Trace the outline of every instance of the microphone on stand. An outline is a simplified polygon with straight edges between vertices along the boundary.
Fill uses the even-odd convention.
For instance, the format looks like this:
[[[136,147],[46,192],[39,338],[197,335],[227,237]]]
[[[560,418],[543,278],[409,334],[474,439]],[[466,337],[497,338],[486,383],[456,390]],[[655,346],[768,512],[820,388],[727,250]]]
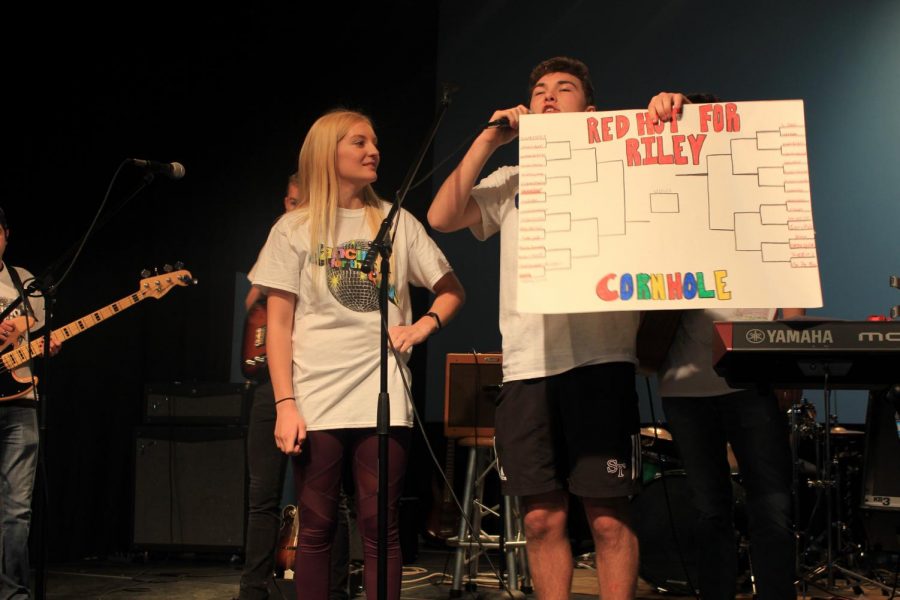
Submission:
[[[180,179],[184,177],[185,173],[185,168],[180,162],[164,163],[149,160],[135,159],[127,159],[128,162],[138,167],[140,167],[152,173],[161,173],[172,179]]]
[[[452,82],[442,82],[442,104],[449,104],[450,102],[451,96],[460,90],[460,86]]]

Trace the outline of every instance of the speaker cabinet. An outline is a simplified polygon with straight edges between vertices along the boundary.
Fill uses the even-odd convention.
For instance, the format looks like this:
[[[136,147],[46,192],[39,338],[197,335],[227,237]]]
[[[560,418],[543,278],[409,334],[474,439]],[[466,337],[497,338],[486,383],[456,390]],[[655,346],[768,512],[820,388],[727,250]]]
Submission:
[[[247,424],[252,388],[249,383],[188,383],[174,382],[148,384],[145,389],[143,424],[219,425],[230,425]]]
[[[458,438],[471,436],[482,437],[494,437],[494,419],[498,397],[502,382],[502,354],[449,353],[446,359],[444,429],[447,438]]]
[[[900,430],[897,425],[897,402],[888,397],[897,390],[891,390],[884,392],[871,392],[868,405],[863,477],[863,519],[870,548],[898,552],[900,548],[900,457]]]
[[[237,427],[157,427],[139,427],[135,433],[135,468],[133,545],[137,549],[153,550],[214,551],[241,552],[245,538],[247,478],[245,443],[246,429]]]

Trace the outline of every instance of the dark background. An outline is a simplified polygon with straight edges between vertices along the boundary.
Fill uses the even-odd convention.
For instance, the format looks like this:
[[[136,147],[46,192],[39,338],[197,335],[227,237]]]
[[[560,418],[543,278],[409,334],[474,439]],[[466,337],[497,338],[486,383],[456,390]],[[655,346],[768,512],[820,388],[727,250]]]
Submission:
[[[441,2],[437,77],[463,84],[436,144],[435,157],[450,152],[475,124],[486,121],[494,110],[526,102],[529,69],[545,58],[558,55],[577,56],[590,66],[599,111],[644,107],[658,91],[712,92],[724,99],[737,101],[799,99],[804,101],[813,205],[824,307],[809,313],[830,318],[863,319],[872,314],[889,314],[890,306],[900,303],[900,292],[887,286],[889,275],[900,273],[900,150],[900,112],[895,105],[900,93],[900,3],[886,1],[861,3],[764,0],[748,4],[693,0],[671,0],[647,3],[572,1],[542,5],[502,0],[479,2]],[[467,232],[434,235],[466,286],[469,303],[454,326],[430,343],[428,361],[428,400],[441,396],[443,353],[498,349],[497,314],[498,236],[481,244]],[[841,422],[862,423],[865,419],[865,394],[841,391],[832,399]],[[517,162],[517,145],[511,144],[497,153],[485,169]],[[645,381],[638,382],[643,420],[652,419]],[[440,403],[429,402],[429,418],[440,419]],[[822,391],[809,391],[808,398],[818,404]],[[438,186],[445,173],[439,173],[434,182]],[[657,401],[654,414],[663,414]],[[819,402],[819,417],[826,412]]]
[[[12,235],[5,260],[38,274],[85,232],[119,163],[126,157],[182,162],[188,174],[178,182],[160,177],[92,236],[74,269],[59,288],[55,328],[138,290],[141,270],[181,260],[199,282],[194,288],[175,288],[163,300],[148,300],[66,344],[53,365],[46,438],[50,499],[50,559],[77,558],[126,551],[130,545],[133,468],[133,427],[140,422],[144,383],[174,381],[229,381],[231,352],[233,312],[235,273],[249,270],[274,218],[280,214],[287,176],[296,170],[297,153],[308,128],[321,113],[336,106],[355,107],[373,116],[383,155],[377,190],[392,198],[434,115],[437,6],[430,3],[402,2],[380,7],[317,7],[317,20],[298,3],[289,8],[209,9],[116,9],[112,12],[32,13],[16,21],[28,29],[24,46],[9,48],[7,82],[7,154],[16,156],[4,178],[2,207],[6,211]],[[141,171],[126,166],[111,194],[106,213],[114,212],[141,182]],[[420,214],[431,192],[425,185],[409,207]]]
[[[452,81],[460,86],[434,150],[436,160],[448,154],[496,109],[524,102],[527,71],[541,59],[562,53],[580,57],[591,66],[600,110],[641,107],[659,90],[711,91],[728,100],[805,99],[811,176],[825,306],[816,313],[846,319],[886,313],[899,297],[885,282],[900,269],[898,135],[900,131],[900,6],[893,2],[760,2],[749,5],[680,1],[648,3],[468,1],[317,5],[315,14],[298,5],[223,10],[221,6],[93,9],[16,8],[7,19],[3,44],[6,165],[0,204],[7,213],[12,235],[5,260],[39,273],[85,232],[118,165],[126,157],[183,162],[188,175],[178,183],[159,178],[137,198],[118,209],[141,179],[135,168],[124,169],[110,197],[111,221],[89,241],[78,263],[59,288],[56,327],[137,290],[140,270],[181,260],[200,282],[197,287],[175,290],[160,301],[149,300],[67,344],[54,363],[46,438],[51,503],[49,545],[54,560],[101,556],[128,550],[130,540],[134,426],[139,422],[144,383],[175,381],[225,381],[229,380],[236,272],[247,271],[279,210],[284,186],[308,126],[324,111],[340,104],[372,114],[383,152],[377,191],[392,198],[434,115],[439,82]],[[417,355],[417,396],[432,422],[441,419],[444,353],[497,350],[497,240],[480,245],[465,232],[436,236],[468,290],[469,302],[457,321]],[[427,184],[408,198],[407,208],[422,217],[433,192]],[[861,404],[848,395],[840,409],[845,421],[864,421]],[[491,164],[516,161],[512,145]],[[432,180],[438,186],[455,159]]]

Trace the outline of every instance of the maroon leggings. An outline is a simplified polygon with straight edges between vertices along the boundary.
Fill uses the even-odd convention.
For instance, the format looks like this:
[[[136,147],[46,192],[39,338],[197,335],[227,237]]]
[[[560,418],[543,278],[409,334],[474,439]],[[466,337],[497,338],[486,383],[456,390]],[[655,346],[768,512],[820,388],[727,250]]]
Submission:
[[[301,454],[292,460],[298,503],[300,524],[295,567],[295,584],[298,598],[306,600],[328,600],[330,588],[330,555],[336,520],[342,470],[345,457],[351,461],[356,493],[358,526],[363,540],[365,560],[365,582],[367,593],[374,597],[377,585],[377,489],[378,437],[373,429],[340,429],[309,432]],[[398,511],[410,437],[410,429],[392,426],[389,439],[388,587],[388,599],[399,599],[402,563],[399,540]]]

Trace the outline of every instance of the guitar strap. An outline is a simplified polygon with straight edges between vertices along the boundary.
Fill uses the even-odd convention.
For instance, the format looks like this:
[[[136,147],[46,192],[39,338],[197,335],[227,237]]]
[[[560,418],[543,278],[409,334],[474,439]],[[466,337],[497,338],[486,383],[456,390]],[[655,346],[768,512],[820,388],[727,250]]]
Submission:
[[[25,292],[23,284],[19,275],[16,269],[9,265],[5,265],[9,273],[10,278],[15,288],[22,299],[23,308],[23,312],[26,316],[26,323],[27,321],[27,316],[31,315],[37,318],[33,311],[27,296]]]
[[[23,313],[25,316],[26,329],[25,333],[26,345],[30,352],[30,345],[31,339],[29,333],[30,329],[27,324],[29,315],[35,316],[29,301],[20,277],[16,269],[12,265],[4,264],[9,273],[10,278],[22,301]],[[34,371],[31,371],[32,385],[34,392],[34,400],[39,400],[40,398],[34,377]]]

